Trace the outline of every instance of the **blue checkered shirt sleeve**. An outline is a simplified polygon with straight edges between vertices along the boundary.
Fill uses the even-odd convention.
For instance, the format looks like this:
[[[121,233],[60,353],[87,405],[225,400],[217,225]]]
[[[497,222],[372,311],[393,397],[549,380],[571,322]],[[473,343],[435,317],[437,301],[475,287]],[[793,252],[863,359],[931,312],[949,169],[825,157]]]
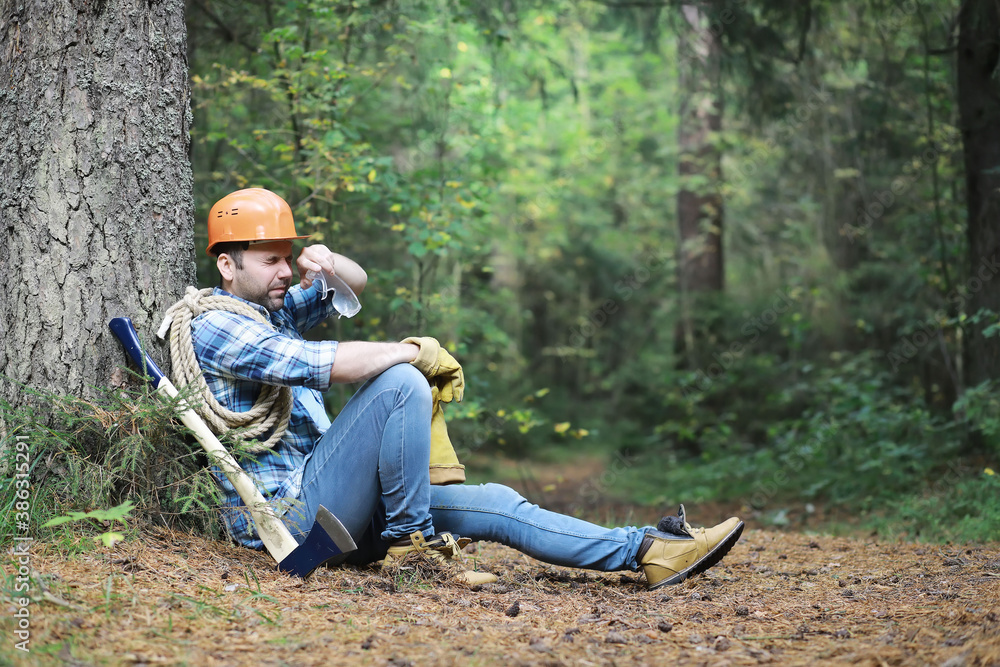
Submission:
[[[290,336],[287,331],[277,330],[266,324],[224,311],[210,311],[197,317],[197,355],[203,371],[236,380],[283,386],[304,386],[323,392],[329,389],[331,373],[337,346],[335,341],[312,342]]]

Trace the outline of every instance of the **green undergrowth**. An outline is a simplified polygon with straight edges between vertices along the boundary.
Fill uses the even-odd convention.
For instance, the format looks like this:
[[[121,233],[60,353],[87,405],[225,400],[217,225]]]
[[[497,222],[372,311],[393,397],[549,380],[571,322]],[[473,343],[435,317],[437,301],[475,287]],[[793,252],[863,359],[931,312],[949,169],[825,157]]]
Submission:
[[[743,507],[778,526],[784,523],[788,507],[819,506],[832,509],[841,529],[872,530],[885,535],[933,541],[1000,541],[1000,479],[994,472],[998,467],[1000,416],[996,391],[989,383],[969,389],[950,411],[933,412],[922,397],[895,383],[886,363],[873,354],[836,357],[825,368],[810,364],[780,368],[781,383],[757,368],[741,367],[696,394],[678,392],[670,421],[660,428],[658,441],[640,446],[632,464],[617,477],[616,489],[638,504],[660,506],[684,502],[720,502]],[[729,401],[728,392],[749,381],[758,381],[758,401]],[[692,454],[681,438],[695,439],[701,452]]]
[[[654,398],[662,403],[658,427],[608,419],[549,424],[526,429],[528,435],[547,441],[515,464],[492,462],[489,451],[466,446],[458,428],[455,439],[472,483],[516,476],[536,486],[542,503],[550,493],[571,513],[621,512],[623,507],[667,507],[713,503],[737,507],[760,523],[777,527],[876,533],[883,536],[934,541],[1000,541],[1000,398],[991,382],[967,389],[950,410],[932,410],[915,390],[900,385],[883,358],[865,353],[831,355],[827,364],[781,361],[762,353],[739,361],[713,381],[667,387]],[[136,507],[129,519],[186,527],[211,536],[220,534],[215,512],[219,495],[200,449],[172,418],[177,407],[141,387],[96,391],[92,400],[33,393],[19,410],[0,404],[0,510],[0,533],[7,539],[28,527],[34,535],[61,535],[76,545],[112,532],[129,532],[121,522],[90,520],[43,529],[54,517],[108,510],[129,501]],[[533,478],[535,464],[550,471],[565,467],[568,481]],[[477,437],[494,440],[505,423],[497,417]],[[581,460],[606,462],[600,472],[569,470]],[[30,478],[30,503],[18,497],[18,474]]]
[[[70,549],[82,549],[93,540],[106,540],[109,532],[120,532],[127,538],[131,519],[188,528],[210,535],[219,534],[215,508],[219,493],[208,469],[206,457],[173,418],[177,405],[134,384],[130,388],[93,390],[94,398],[87,400],[24,389],[24,399],[16,410],[9,403],[0,403],[0,510],[0,536],[5,542],[19,535],[55,539]],[[135,508],[129,518],[112,510],[127,503]],[[46,523],[65,516],[86,518],[79,521]]]
[[[929,490],[902,496],[888,503],[882,510],[862,519],[860,525],[884,537],[937,542],[951,542],[962,543],[996,541],[1000,540],[1000,479],[992,469],[986,469],[978,473],[949,481],[945,480],[932,484]]]

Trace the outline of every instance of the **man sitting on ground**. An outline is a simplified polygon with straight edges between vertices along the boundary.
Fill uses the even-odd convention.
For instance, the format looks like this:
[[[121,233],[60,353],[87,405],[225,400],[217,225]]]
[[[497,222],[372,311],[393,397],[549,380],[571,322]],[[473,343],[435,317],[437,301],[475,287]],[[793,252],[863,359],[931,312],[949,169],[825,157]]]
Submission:
[[[432,402],[427,359],[443,353],[432,339],[417,339],[417,343],[305,341],[301,334],[334,313],[330,301],[323,301],[306,272],[324,270],[339,277],[358,294],[364,289],[368,276],[357,263],[320,245],[305,246],[295,261],[301,281],[293,286],[292,240],[306,237],[296,235],[291,209],[281,197],[265,189],[248,189],[232,193],[215,204],[210,213],[208,253],[216,257],[222,285],[213,291],[252,306],[266,322],[222,310],[210,310],[192,320],[192,337],[198,362],[216,399],[229,410],[241,412],[251,409],[264,384],[291,387],[294,402],[287,429],[274,446],[242,464],[269,499],[293,501],[283,518],[301,543],[321,504],[339,518],[360,547],[348,561],[361,564],[418,552],[438,558],[457,558],[459,553],[454,536],[499,542],[550,564],[606,571],[643,569],[650,589],[677,583],[718,563],[739,539],[744,523],[734,517],[710,529],[693,529],[681,515],[660,521],[659,529],[631,526],[607,528],[537,507],[509,488],[498,484],[437,486],[430,483],[429,468]],[[219,479],[226,495],[225,523],[232,536],[247,547],[263,547],[239,497],[227,480]],[[323,393],[334,383],[366,382],[332,422],[324,409]]]

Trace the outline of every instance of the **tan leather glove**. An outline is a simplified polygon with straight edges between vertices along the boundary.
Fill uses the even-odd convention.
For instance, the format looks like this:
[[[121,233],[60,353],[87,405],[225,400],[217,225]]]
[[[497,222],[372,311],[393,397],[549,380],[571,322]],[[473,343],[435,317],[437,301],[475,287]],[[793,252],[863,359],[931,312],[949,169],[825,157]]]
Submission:
[[[440,390],[440,401],[446,403],[454,401],[461,402],[464,396],[465,382],[462,367],[446,349],[440,348],[437,360],[437,374],[430,378],[430,382]]]
[[[434,337],[408,337],[400,342],[408,343],[417,345],[420,348],[416,358],[410,362],[428,378],[434,377],[437,373],[439,352],[442,350],[439,343]]]
[[[431,337],[408,337],[401,342],[418,345],[420,349],[416,359],[410,362],[428,378],[433,399],[431,426],[430,479],[432,484],[441,485],[465,482],[464,466],[460,464],[449,436],[443,413],[442,404],[454,400],[461,401],[464,396],[465,379],[461,366],[448,351],[442,348],[437,340]]]
[[[442,485],[465,482],[464,465],[460,464],[449,436],[443,413],[443,405],[440,399],[441,393],[437,386],[431,386],[433,404],[431,425],[430,472],[430,484]]]
[[[438,341],[431,337],[409,337],[400,342],[414,344],[419,346],[418,355],[411,363],[427,377],[431,385],[439,388],[441,392],[440,400],[444,402],[463,401],[465,385],[464,374],[461,366],[447,350],[441,347]]]

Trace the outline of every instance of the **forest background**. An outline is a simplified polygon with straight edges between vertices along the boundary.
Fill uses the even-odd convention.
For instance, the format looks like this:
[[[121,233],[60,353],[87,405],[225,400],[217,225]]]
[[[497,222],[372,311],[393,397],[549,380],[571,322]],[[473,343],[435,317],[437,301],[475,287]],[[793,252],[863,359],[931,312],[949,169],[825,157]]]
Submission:
[[[447,410],[450,431],[472,482],[493,479],[516,460],[523,475],[549,463],[571,469],[581,457],[603,462],[601,470],[575,487],[561,509],[591,518],[611,500],[643,506],[712,502],[736,506],[765,524],[780,526],[816,511],[889,536],[980,541],[1000,539],[1000,396],[996,388],[998,299],[995,188],[970,194],[970,145],[983,150],[974,170],[996,179],[998,145],[962,122],[978,91],[994,95],[996,56],[978,84],[961,74],[962,35],[970,40],[985,3],[805,1],[680,3],[636,0],[477,3],[459,0],[359,2],[189,0],[186,11],[198,284],[215,284],[204,224],[211,203],[239,187],[267,187],[282,195],[294,210],[299,231],[358,261],[370,274],[359,316],[327,323],[311,336],[339,340],[397,340],[409,335],[435,335],[462,361],[468,382],[466,401]],[[212,527],[211,491],[195,454],[161,465],[171,434],[163,411],[114,392],[60,404],[61,420],[33,438],[50,487],[49,510],[93,509],[132,499],[144,513]],[[39,412],[15,401],[4,404],[9,432],[38,428]],[[333,415],[351,394],[351,387],[337,387],[326,396]]]

